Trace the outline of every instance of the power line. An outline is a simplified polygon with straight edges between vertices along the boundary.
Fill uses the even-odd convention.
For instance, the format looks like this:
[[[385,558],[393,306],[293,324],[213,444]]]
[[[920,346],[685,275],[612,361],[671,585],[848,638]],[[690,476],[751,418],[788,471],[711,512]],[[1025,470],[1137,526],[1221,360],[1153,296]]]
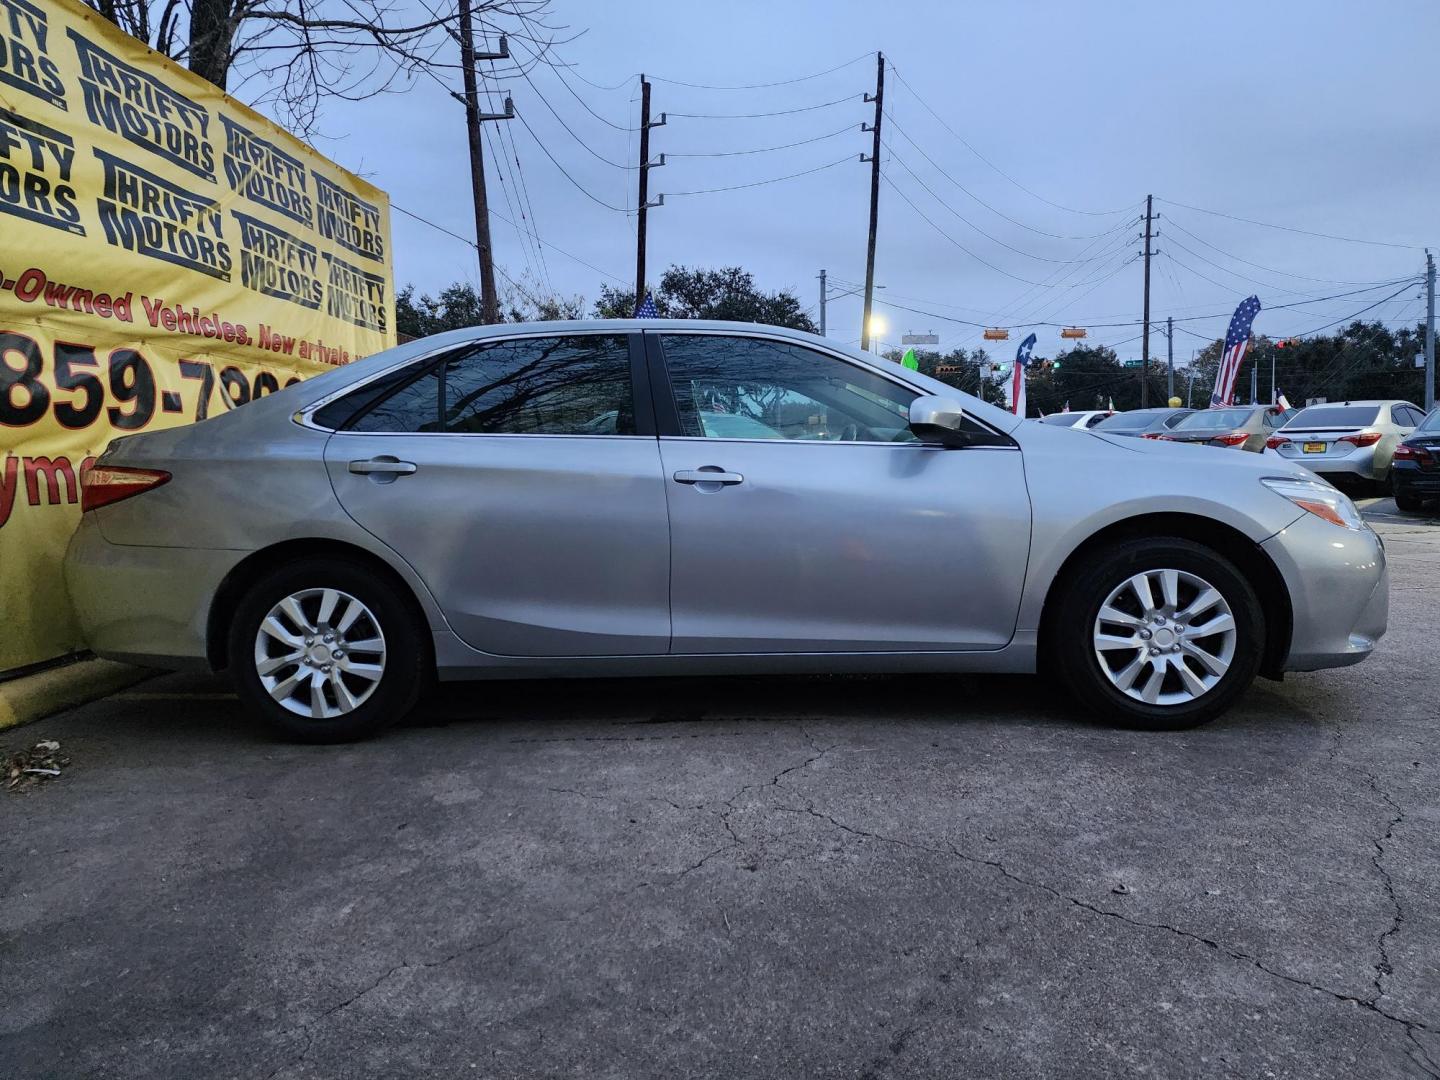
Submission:
[[[1168,226],[1178,229],[1199,243],[1226,257],[1258,269],[1288,277],[1320,283],[1347,285],[1376,284],[1372,281],[1352,281],[1318,278],[1299,274],[1259,264],[1235,255],[1212,244],[1183,226],[1171,216],[1165,219]]]
[[[626,124],[617,124],[593,109],[590,105],[566,80],[563,73],[563,68],[556,66],[551,68],[558,80],[589,114],[606,125],[616,130],[631,132],[637,129]],[[609,88],[599,87],[603,89],[617,89],[632,81],[628,78],[625,82]],[[589,82],[583,76],[579,76],[584,81]],[[631,79],[638,78],[638,76],[631,76]]]
[[[1007,249],[1021,255],[1035,260],[1054,264],[1065,265],[1094,260],[1072,259],[1056,259],[1034,254],[1010,244],[976,225],[950,205],[931,188],[924,181],[894,150],[888,142],[882,143],[890,153],[893,160],[897,163],[938,203],[957,218],[982,236]]]
[[[1083,282],[1068,286],[1052,286],[1013,274],[995,265],[972,251],[953,237],[930,218],[887,176],[882,173],[882,179],[935,231],[973,259],[995,272],[1028,285],[1040,287],[1056,287],[1073,288],[1090,282]]]
[[[1189,210],[1259,226],[1293,233],[1338,241],[1406,250],[1422,250],[1421,246],[1410,244],[1401,244],[1384,241],[1370,240],[1312,231],[1258,220],[1228,213],[1190,205],[1168,199],[1160,199],[1160,201]]]
[[[665,191],[666,196],[679,196],[696,195],[745,189],[786,181],[824,171],[845,163],[854,161],[853,155],[848,155],[835,161],[799,172],[752,182],[713,188],[684,191]]]
[[[628,207],[613,205],[593,194],[575,179],[554,156],[536,134],[523,113],[517,110],[515,114],[545,155],[571,184],[589,199],[599,205],[610,210],[623,213],[631,212]]]
[[[592,156],[605,164],[618,169],[632,171],[638,167],[614,161],[604,156],[594,149],[570,127],[539,89],[526,72],[522,77],[565,131],[582,147]]]
[[[667,152],[667,158],[710,158],[751,155],[783,150],[827,140],[843,134],[855,132],[856,125],[852,123],[830,133],[785,144],[735,151],[705,152]]]
[[[999,175],[1020,190],[1046,204],[1065,211],[1090,216],[1109,216],[1130,211],[1133,206],[1127,206],[1112,210],[1097,211],[1074,208],[1053,201],[1033,191],[1002,170],[982,154],[949,125],[909,83],[892,63],[889,66],[901,83],[916,99],[947,131],[980,160]]]
[[[754,113],[697,113],[669,112],[670,116],[686,118],[715,119],[753,119],[795,114],[819,110],[855,100],[854,95],[850,94],[838,99],[820,103],[788,109]]]
[[[532,237],[539,243],[554,250],[596,273],[613,281],[623,284],[629,284],[626,280],[604,270],[543,238],[531,232]],[[473,248],[477,246],[474,241],[391,201],[390,207]],[[528,231],[492,208],[490,214],[518,231]]]
[[[1076,235],[1058,234],[1033,227],[999,210],[975,194],[943,168],[932,158],[919,142],[912,138],[887,109],[886,117],[892,125],[940,174],[971,199],[998,216],[1028,231],[1051,238],[1072,240],[1091,239],[1104,235],[1110,230],[1103,230],[1098,233]]]
[[[789,79],[770,82],[735,85],[721,85],[694,83],[657,76],[647,76],[652,80],[690,88],[721,91],[740,91],[769,88],[794,84],[813,80],[844,69],[873,56],[873,52],[866,52],[845,62],[824,70]]]

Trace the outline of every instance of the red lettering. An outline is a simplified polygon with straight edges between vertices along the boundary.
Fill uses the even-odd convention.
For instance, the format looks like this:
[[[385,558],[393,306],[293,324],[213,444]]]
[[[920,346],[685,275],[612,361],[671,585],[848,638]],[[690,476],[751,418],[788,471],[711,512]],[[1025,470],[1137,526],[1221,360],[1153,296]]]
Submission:
[[[0,472],[0,528],[7,522],[12,509],[18,481],[19,459],[13,453],[7,454],[3,472]]]

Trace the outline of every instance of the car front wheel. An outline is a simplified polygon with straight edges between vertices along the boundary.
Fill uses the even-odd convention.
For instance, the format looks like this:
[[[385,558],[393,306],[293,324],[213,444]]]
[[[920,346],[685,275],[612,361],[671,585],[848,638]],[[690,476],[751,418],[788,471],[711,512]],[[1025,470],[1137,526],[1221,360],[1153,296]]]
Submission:
[[[229,639],[229,654],[238,694],[249,709],[287,737],[306,742],[341,742],[367,737],[398,721],[414,706],[430,670],[423,620],[397,587],[369,569],[349,562],[307,557],[278,568],[255,583],[238,606]]]
[[[1205,545],[1181,538],[1145,538],[1123,542],[1097,552],[1064,586],[1050,635],[1057,671],[1083,707],[1103,719],[1135,727],[1160,730],[1192,727],[1217,717],[1251,684],[1260,666],[1265,636],[1264,615],[1253,589],[1233,563]]]

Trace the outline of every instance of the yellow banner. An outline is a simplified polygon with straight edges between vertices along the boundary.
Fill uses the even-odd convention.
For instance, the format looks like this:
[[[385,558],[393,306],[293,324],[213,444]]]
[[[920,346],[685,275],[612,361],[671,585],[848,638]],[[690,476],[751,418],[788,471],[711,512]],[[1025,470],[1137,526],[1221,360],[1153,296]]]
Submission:
[[[80,469],[118,435],[194,422],[395,343],[388,200],[381,192],[72,0],[0,0],[0,672],[83,648],[60,574],[64,548],[78,518]]]

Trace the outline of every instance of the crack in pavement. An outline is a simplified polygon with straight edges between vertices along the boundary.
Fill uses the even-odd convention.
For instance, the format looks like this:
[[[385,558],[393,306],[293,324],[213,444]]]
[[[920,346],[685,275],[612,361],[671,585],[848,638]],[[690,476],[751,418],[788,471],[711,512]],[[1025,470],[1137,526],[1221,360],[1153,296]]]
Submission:
[[[1414,1058],[1429,1075],[1440,1080],[1440,1072],[1414,1033],[1418,1030],[1432,1033],[1438,1030],[1425,1022],[1398,1015],[1380,1007],[1376,1000],[1344,993],[1270,967],[1258,958],[1200,934],[1165,923],[1144,921],[1067,894],[1049,884],[1014,873],[1000,861],[967,853],[950,844],[943,848],[899,839],[848,825],[829,814],[819,811],[808,801],[804,808],[776,806],[776,810],[815,817],[846,833],[931,854],[947,854],[970,864],[991,868],[1007,879],[1023,886],[1042,891],[1081,910],[1138,928],[1167,932],[1252,966],[1266,975],[1363,1009],[1404,1027],[1407,1036],[1419,1052],[1420,1058]]]
[[[1375,849],[1371,861],[1381,878],[1384,890],[1394,911],[1390,927],[1379,936],[1378,945],[1379,958],[1374,966],[1375,972],[1373,983],[1375,990],[1372,1000],[1376,1001],[1385,996],[1384,980],[1393,974],[1393,967],[1389,957],[1388,940],[1398,933],[1405,919],[1404,912],[1395,890],[1392,876],[1382,863],[1386,853],[1385,842],[1393,839],[1394,829],[1404,821],[1404,811],[1380,786],[1377,777],[1372,773],[1366,771],[1365,776],[1371,791],[1388,805],[1393,814],[1382,835],[1371,841]]]

